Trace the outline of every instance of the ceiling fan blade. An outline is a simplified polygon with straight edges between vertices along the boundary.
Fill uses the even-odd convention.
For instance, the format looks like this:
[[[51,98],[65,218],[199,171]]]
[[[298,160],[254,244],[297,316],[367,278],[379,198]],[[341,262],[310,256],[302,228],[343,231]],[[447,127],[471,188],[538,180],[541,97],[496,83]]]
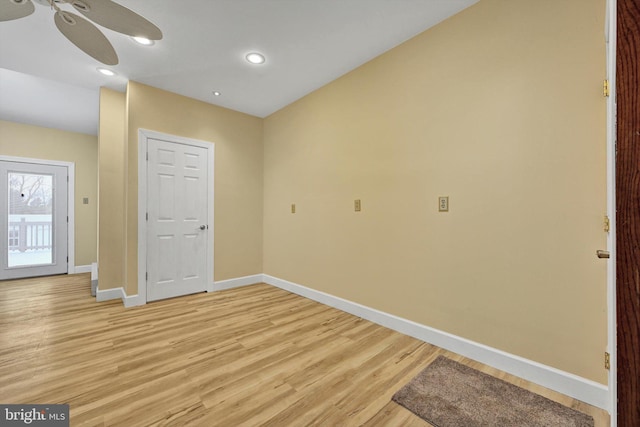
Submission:
[[[36,10],[31,0],[0,0],[0,21],[8,21],[17,19],[25,17],[30,15]]]
[[[144,37],[151,40],[160,40],[163,36],[161,30],[155,25],[143,17],[127,8],[120,5],[110,0],[66,0],[77,10],[97,24],[118,32],[131,36]]]
[[[106,37],[95,26],[85,19],[75,14],[64,11],[59,11],[55,13],[54,20],[57,27],[62,33],[67,38],[80,49],[95,59],[107,65],[114,65],[118,64],[118,57],[113,47]]]

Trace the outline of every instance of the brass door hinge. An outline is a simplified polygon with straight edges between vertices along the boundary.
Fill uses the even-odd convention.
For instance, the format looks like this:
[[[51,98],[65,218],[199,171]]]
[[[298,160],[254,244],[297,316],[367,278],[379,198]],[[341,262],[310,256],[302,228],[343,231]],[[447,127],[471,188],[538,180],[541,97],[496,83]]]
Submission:
[[[604,365],[605,369],[609,370],[610,368],[610,354],[607,352],[605,352],[604,355]]]
[[[610,230],[610,220],[608,216],[606,215],[605,214],[604,219],[603,228],[605,232],[609,232]]]
[[[605,97],[609,97],[610,93],[610,89],[609,80],[607,79],[605,79],[603,83],[603,94]]]

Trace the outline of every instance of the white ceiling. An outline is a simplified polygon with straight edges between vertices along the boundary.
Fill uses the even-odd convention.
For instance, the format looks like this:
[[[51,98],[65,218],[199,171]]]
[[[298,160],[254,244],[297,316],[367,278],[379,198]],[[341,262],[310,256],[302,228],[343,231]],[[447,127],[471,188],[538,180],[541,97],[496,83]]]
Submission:
[[[35,13],[22,19],[0,23],[0,119],[96,134],[98,118],[98,88],[103,85],[123,92],[129,79],[259,117],[265,117],[478,1],[474,0],[193,0],[189,1],[163,0],[119,0],[120,4],[144,16],[162,29],[164,38],[151,47],[140,47],[127,36],[99,27],[115,47],[121,62],[112,68],[119,76],[110,78],[98,74],[96,68],[102,65],[72,45],[56,28],[50,8],[37,4]],[[248,64],[243,57],[253,50],[266,55],[267,62],[259,66]],[[212,91],[220,91],[222,95],[214,98]],[[66,4],[62,9],[73,10]]]

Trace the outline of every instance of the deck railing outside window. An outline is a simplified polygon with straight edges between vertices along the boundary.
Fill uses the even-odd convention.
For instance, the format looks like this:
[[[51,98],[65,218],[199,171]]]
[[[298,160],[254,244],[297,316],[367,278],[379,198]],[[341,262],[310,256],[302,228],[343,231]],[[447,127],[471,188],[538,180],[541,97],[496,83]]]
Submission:
[[[13,221],[9,222],[9,251],[16,251],[24,252],[28,250],[52,249],[52,223],[43,221],[35,222],[27,222],[24,217],[19,221]]]

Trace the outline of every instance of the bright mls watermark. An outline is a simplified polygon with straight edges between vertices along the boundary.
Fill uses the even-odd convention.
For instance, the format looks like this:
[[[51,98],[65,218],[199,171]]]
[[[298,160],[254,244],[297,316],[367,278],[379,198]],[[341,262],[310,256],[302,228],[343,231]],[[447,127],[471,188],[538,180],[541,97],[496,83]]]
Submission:
[[[0,404],[0,426],[26,426],[49,427],[69,427],[69,405],[61,404],[56,404],[46,405],[36,404],[14,405]]]

